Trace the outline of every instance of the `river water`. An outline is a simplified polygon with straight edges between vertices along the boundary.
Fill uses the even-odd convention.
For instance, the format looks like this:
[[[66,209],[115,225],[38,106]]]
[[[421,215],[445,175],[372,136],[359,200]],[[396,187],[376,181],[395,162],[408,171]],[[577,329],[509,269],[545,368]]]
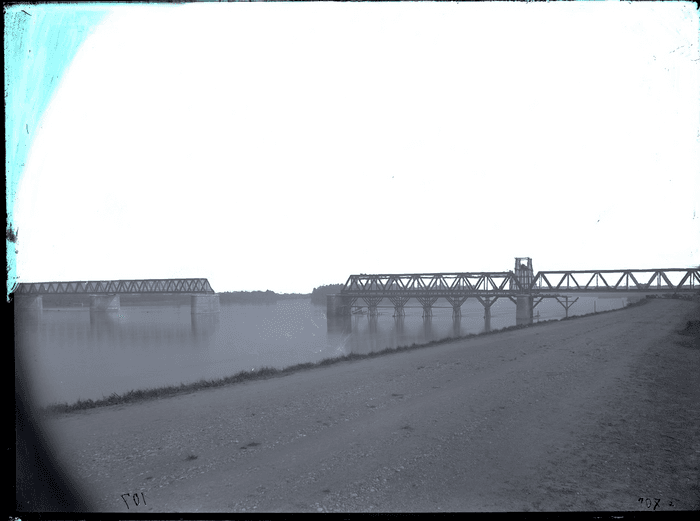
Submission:
[[[119,312],[94,314],[85,308],[44,309],[39,316],[15,316],[15,344],[26,364],[34,401],[38,405],[102,398],[116,393],[223,377],[265,366],[279,368],[354,353],[366,353],[390,347],[404,346],[484,331],[484,310],[480,303],[471,298],[463,305],[461,319],[454,322],[449,304],[436,302],[431,320],[423,320],[420,306],[412,301],[408,302],[403,320],[394,319],[392,307],[379,307],[380,316],[355,315],[344,320],[327,323],[325,306],[313,305],[309,299],[293,299],[270,304],[222,304],[220,314],[215,318],[205,316],[194,320],[189,306],[122,306]],[[582,297],[569,309],[569,316],[623,307],[628,299]],[[515,325],[515,305],[507,299],[499,299],[492,307],[491,330]],[[540,320],[564,318],[564,308],[553,299],[546,299],[534,309]]]

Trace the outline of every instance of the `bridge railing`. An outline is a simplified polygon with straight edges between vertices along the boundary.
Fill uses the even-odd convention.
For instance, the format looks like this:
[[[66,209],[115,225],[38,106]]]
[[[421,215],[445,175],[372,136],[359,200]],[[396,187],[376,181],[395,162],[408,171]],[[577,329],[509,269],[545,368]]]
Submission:
[[[18,284],[14,291],[14,295],[74,294],[84,294],[88,295],[101,294],[182,294],[215,294],[207,278],[199,278],[197,279],[155,279],[84,281],[58,282],[23,283]]]

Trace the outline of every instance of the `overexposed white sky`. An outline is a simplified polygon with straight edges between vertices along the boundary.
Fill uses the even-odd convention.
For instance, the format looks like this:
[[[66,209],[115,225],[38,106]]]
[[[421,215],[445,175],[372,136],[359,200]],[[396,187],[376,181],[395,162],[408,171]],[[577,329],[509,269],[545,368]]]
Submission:
[[[216,291],[263,290],[305,293],[322,284],[344,282],[350,274],[509,270],[516,256],[532,256],[535,270],[690,267],[700,265],[700,86],[697,12],[693,3],[580,3],[553,4],[317,3],[147,5],[117,5],[79,50],[44,116],[23,173],[16,203],[17,271],[20,281],[207,277]]]

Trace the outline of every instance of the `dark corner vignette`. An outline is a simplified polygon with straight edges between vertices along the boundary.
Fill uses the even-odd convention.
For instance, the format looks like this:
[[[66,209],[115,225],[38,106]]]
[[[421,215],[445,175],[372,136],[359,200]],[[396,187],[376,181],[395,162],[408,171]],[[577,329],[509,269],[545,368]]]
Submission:
[[[15,512],[19,514],[35,512],[91,512],[89,501],[86,495],[59,465],[48,444],[46,434],[40,426],[35,408],[31,402],[23,360],[20,353],[14,349],[15,391],[15,458],[16,462],[15,487],[16,496],[15,503]],[[12,341],[14,345],[14,301],[4,305],[5,314],[12,323]]]

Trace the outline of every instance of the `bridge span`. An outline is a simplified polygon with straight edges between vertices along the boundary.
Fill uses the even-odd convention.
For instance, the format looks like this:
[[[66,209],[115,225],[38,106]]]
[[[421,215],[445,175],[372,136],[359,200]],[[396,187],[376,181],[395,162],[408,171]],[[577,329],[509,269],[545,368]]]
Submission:
[[[332,318],[349,315],[359,298],[366,304],[370,315],[377,315],[377,305],[385,298],[393,304],[396,316],[404,316],[404,305],[413,297],[423,306],[423,317],[432,316],[432,307],[439,298],[447,300],[453,306],[453,317],[458,318],[461,314],[461,307],[468,298],[476,298],[484,307],[487,324],[490,318],[490,308],[500,298],[507,298],[516,304],[516,324],[532,324],[534,308],[545,298],[555,298],[567,310],[578,298],[569,303],[568,295],[625,294],[669,294],[695,292],[700,292],[700,268],[541,271],[535,274],[532,267],[532,258],[515,258],[515,269],[507,272],[471,272],[455,273],[350,275],[340,293],[327,296],[327,316]]]
[[[220,312],[219,295],[214,292],[207,278],[188,278],[184,279],[155,279],[47,282],[23,283],[18,284],[13,293],[17,307],[23,310],[30,310],[41,311],[43,307],[43,295],[79,295],[90,296],[90,311],[118,311],[120,307],[120,295],[191,295],[191,311],[193,315],[216,313]]]

